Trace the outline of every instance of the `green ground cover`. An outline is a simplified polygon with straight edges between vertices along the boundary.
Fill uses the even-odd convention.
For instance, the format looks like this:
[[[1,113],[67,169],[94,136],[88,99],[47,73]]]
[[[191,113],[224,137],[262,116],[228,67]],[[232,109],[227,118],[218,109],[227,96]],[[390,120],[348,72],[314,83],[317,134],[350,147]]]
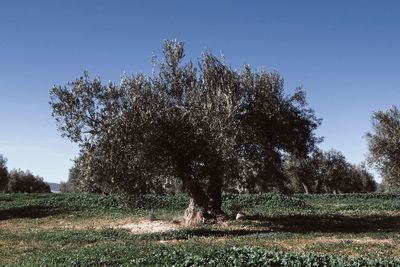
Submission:
[[[133,198],[126,202],[116,195],[106,196],[86,194],[0,194],[0,265],[21,266],[205,266],[400,266],[400,196],[396,194],[297,195],[290,196],[271,194],[243,195],[225,195],[223,208],[232,218],[224,224],[187,227],[178,224],[176,228],[163,232],[136,232],[119,226],[147,222],[151,225],[149,214],[155,215],[157,222],[167,222],[178,221],[187,204],[188,200],[185,195],[174,195],[158,196],[150,195]],[[240,209],[247,215],[244,220],[236,221],[233,216]]]

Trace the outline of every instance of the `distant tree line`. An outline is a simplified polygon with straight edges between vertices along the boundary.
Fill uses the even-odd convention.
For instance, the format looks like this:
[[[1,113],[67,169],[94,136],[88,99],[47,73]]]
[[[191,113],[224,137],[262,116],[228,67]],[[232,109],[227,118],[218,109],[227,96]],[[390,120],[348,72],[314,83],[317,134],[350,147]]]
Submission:
[[[376,185],[365,167],[350,165],[338,151],[321,152],[316,146],[323,140],[314,134],[321,121],[307,104],[304,91],[298,88],[292,95],[285,92],[282,77],[276,72],[255,71],[247,65],[240,71],[233,70],[225,61],[206,51],[196,65],[191,61],[184,61],[183,43],[178,41],[166,41],[163,48],[164,58],[160,61],[153,59],[154,71],[152,75],[139,74],[124,77],[119,84],[109,83],[103,84],[99,78],[91,79],[87,73],[65,86],[53,86],[50,103],[61,135],[80,145],[80,154],[70,172],[69,181],[61,186],[63,191],[77,190],[106,193],[119,192],[127,194],[160,193],[183,191],[189,193],[190,203],[186,213],[189,222],[200,218],[224,216],[221,205],[223,191],[246,192],[263,192],[267,191],[321,193],[368,192],[375,190]]]
[[[305,158],[289,157],[285,162],[284,167],[288,182],[288,187],[291,192],[299,192],[320,194],[321,193],[363,193],[376,191],[377,185],[371,173],[367,169],[365,165],[358,165],[350,164],[340,152],[332,150],[326,152],[316,149],[309,157]]]
[[[8,172],[7,164],[7,160],[4,156],[0,154],[0,192],[15,193],[50,193],[50,186],[44,182],[42,177],[37,176],[33,174],[29,171],[25,171],[14,169]]]

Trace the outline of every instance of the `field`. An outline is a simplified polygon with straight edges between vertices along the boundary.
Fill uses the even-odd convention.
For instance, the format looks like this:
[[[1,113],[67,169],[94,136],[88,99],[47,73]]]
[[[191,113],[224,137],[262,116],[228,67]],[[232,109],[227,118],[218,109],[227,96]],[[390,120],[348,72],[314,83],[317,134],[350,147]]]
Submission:
[[[162,196],[147,195],[131,199],[128,204],[115,195],[107,196],[83,194],[0,194],[0,265],[13,266],[202,266],[387,266],[400,266],[400,195],[390,194],[303,195],[288,196],[272,194],[246,195],[225,195],[223,208],[232,216],[226,223],[187,228],[179,221],[188,201],[186,195]],[[243,220],[234,220],[238,208],[245,212],[246,216]]]

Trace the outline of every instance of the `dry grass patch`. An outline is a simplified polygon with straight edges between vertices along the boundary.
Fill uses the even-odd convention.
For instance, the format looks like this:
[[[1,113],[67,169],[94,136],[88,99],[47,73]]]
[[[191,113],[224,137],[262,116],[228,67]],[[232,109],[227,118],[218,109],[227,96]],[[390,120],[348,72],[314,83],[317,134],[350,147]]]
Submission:
[[[133,222],[122,225],[115,226],[114,228],[119,228],[126,229],[133,233],[138,234],[149,233],[166,232],[180,229],[184,227],[184,226],[178,223],[166,221],[156,220],[157,221],[143,220],[141,221]]]
[[[5,230],[13,232],[18,231],[41,230],[64,229],[91,229],[112,228],[116,228],[120,227],[129,223],[134,223],[141,219],[137,218],[128,217],[124,218],[100,218],[51,218],[29,219],[14,219],[10,220],[0,221],[0,230]]]
[[[347,243],[366,244],[395,244],[396,242],[392,239],[380,239],[369,237],[346,238],[331,237],[319,237],[315,239],[315,242],[322,243]]]

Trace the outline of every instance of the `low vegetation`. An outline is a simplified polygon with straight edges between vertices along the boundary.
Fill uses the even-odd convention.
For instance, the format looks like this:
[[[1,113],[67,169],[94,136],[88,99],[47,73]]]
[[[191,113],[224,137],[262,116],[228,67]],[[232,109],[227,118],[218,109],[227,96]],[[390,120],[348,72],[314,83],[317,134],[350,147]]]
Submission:
[[[223,194],[223,207],[230,219],[222,224],[203,225],[198,227],[187,227],[181,223],[181,215],[190,199],[185,194],[159,196],[147,195],[125,199],[116,195],[76,194],[0,194],[0,265],[19,266],[158,266],[244,266],[258,266],[262,263],[271,266],[398,266],[400,258],[400,196],[396,194],[293,195],[267,194],[242,195]],[[162,232],[136,231],[135,225],[167,223],[177,226]],[[246,216],[240,220],[233,219],[239,210]],[[155,216],[154,222],[149,219],[150,214]],[[125,225],[134,225],[130,229]]]

